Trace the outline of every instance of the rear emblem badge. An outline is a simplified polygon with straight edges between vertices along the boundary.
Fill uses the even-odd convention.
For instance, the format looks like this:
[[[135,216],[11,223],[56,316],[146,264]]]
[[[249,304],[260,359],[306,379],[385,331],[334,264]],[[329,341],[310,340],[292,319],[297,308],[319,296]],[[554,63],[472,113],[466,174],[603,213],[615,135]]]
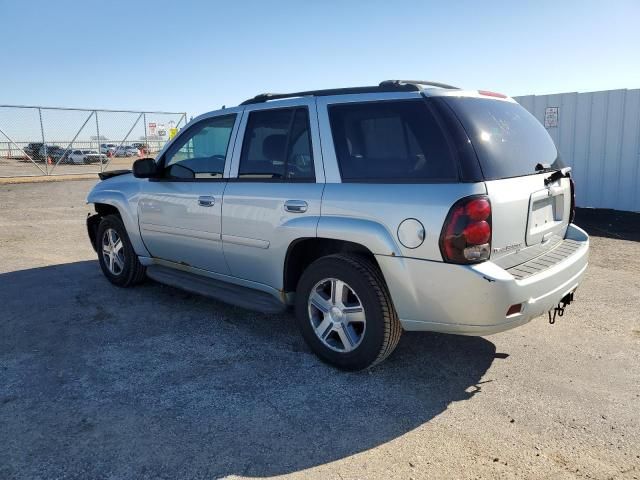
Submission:
[[[520,249],[522,245],[522,243],[516,243],[518,244],[505,245],[507,246],[493,248],[493,252],[496,253],[507,251],[516,250]]]

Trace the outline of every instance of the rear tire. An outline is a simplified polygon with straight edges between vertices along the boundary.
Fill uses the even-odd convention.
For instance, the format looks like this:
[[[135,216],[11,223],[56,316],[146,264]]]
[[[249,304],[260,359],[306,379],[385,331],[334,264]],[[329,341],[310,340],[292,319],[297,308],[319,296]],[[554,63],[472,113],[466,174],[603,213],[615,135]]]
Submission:
[[[304,339],[314,353],[322,360],[342,370],[360,370],[371,367],[382,361],[393,352],[399,341],[402,329],[381,273],[373,263],[360,255],[338,254],[323,257],[312,263],[304,272],[299,282],[296,294],[296,322]]]
[[[122,287],[129,287],[144,281],[146,269],[140,262],[132,246],[121,218],[117,215],[107,215],[101,220],[97,230],[96,244],[99,262],[104,275],[112,284]]]

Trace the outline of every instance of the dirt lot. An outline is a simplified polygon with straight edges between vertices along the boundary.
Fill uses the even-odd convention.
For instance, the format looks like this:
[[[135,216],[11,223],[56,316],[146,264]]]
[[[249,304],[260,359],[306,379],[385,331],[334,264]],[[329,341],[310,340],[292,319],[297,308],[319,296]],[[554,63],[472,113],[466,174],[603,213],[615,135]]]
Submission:
[[[0,478],[234,478],[284,476],[321,479],[528,478],[640,478],[640,247],[637,234],[640,224],[637,216],[611,221],[609,216],[582,216],[593,235],[590,269],[575,303],[553,327],[542,317],[519,329],[484,338],[405,333],[395,354],[372,372],[346,374],[323,365],[307,350],[288,316],[259,315],[152,283],[128,290],[111,286],[103,277],[85,234],[86,195],[93,181],[0,186]]]

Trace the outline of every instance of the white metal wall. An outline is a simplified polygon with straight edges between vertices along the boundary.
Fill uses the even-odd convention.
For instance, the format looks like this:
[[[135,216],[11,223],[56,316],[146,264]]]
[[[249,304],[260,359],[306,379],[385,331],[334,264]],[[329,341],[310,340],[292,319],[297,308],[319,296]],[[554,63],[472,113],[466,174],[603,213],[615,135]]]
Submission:
[[[634,211],[640,211],[640,89],[628,90],[617,90],[583,93],[569,93],[515,97],[518,102],[528,110],[544,125],[545,109],[549,107],[559,107],[558,126],[547,128],[565,163],[573,168],[573,174],[576,184],[576,202],[578,206]]]

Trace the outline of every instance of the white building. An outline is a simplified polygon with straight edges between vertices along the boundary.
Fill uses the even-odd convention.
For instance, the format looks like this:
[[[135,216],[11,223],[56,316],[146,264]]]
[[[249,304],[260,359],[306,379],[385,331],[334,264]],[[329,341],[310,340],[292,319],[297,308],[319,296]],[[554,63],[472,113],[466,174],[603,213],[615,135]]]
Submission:
[[[564,162],[573,168],[573,174],[576,184],[576,204],[583,207],[607,208],[640,212],[640,89],[578,93],[566,93],[546,95],[534,95],[515,97],[517,101],[533,114],[547,129],[554,141]]]

